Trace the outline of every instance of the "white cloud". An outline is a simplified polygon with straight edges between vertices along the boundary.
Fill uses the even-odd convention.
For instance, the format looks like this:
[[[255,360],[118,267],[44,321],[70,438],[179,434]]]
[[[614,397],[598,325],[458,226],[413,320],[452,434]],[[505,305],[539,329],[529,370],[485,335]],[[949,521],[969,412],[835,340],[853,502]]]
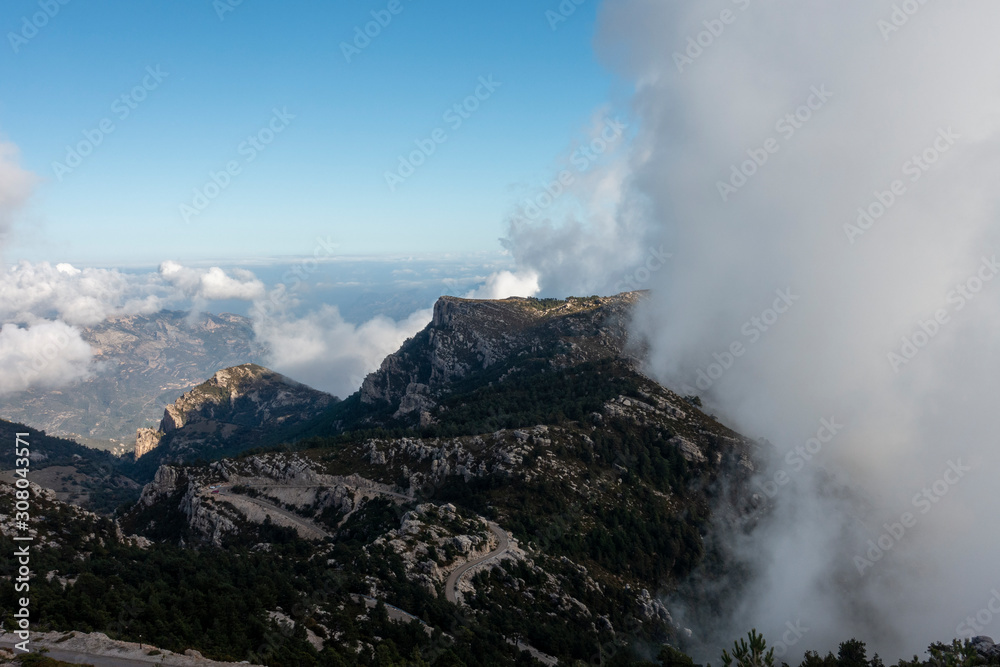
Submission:
[[[226,272],[218,268],[203,270],[187,269],[177,264],[169,264],[165,272],[136,274],[104,269],[80,269],[64,263],[53,266],[47,263],[21,262],[0,274],[0,321],[4,322],[0,342],[0,393],[11,393],[32,387],[51,388],[63,386],[88,376],[92,369],[90,347],[81,339],[79,327],[93,326],[111,317],[156,313],[168,307],[203,309],[210,300],[233,299],[253,300],[263,295],[263,284],[250,273],[239,269]]]
[[[158,312],[169,300],[169,292],[155,276],[125,274],[119,271],[102,269],[78,269],[65,263],[54,267],[47,263],[22,262],[0,274],[0,318],[6,322],[32,323],[48,320],[61,320],[73,325],[90,326],[116,315]]]
[[[227,272],[217,267],[206,269],[187,268],[173,262],[166,262],[157,273],[127,273],[116,270],[90,268],[80,269],[64,263],[54,267],[48,263],[21,262],[0,274],[0,320],[7,322],[29,323],[46,320],[61,320],[73,325],[92,326],[110,317],[137,314],[151,314],[169,307],[203,309],[212,301],[236,299],[253,302],[263,296],[265,286],[251,272],[234,268]]]
[[[301,318],[283,315],[277,319],[258,315],[255,319],[255,331],[259,340],[270,348],[268,364],[272,369],[315,388],[323,390],[344,398],[358,389],[367,374],[376,370],[387,355],[397,350],[406,339],[414,335],[430,322],[433,312],[429,309],[416,312],[406,319],[398,322],[385,317],[376,317],[360,325],[355,325],[344,320],[336,307],[326,306]]]
[[[514,272],[502,271],[490,277],[488,283],[474,292],[483,295],[499,295],[509,286],[521,292],[534,285],[534,294],[563,297],[573,295],[607,294],[621,290],[620,283],[643,264],[650,227],[643,208],[635,198],[623,199],[631,175],[630,162],[633,158],[630,151],[631,121],[615,115],[604,108],[598,110],[576,140],[555,160],[552,172],[538,183],[519,187],[512,213],[508,215],[506,235],[500,240],[519,268]]]
[[[539,275],[530,269],[524,271],[514,272],[503,270],[489,276],[484,284],[465,295],[465,298],[476,299],[503,299],[514,296],[527,297],[535,296],[539,291]]]
[[[5,324],[0,331],[0,396],[32,388],[59,388],[89,376],[92,355],[91,348],[80,336],[80,331],[61,322],[43,322],[24,328],[12,324]]]
[[[836,643],[857,635],[885,655],[904,656],[952,636],[959,621],[982,607],[983,582],[994,582],[998,545],[995,534],[974,528],[992,522],[993,472],[1000,464],[992,415],[1000,386],[994,337],[1000,314],[1000,281],[958,312],[947,294],[997,251],[1000,165],[995,158],[1000,132],[1000,51],[994,33],[1000,7],[984,0],[949,7],[928,3],[886,42],[877,24],[891,16],[894,3],[724,3],[737,19],[679,71],[676,56],[722,7],[648,0],[616,0],[603,8],[598,44],[603,56],[638,87],[632,104],[639,118],[615,229],[642,239],[643,225],[620,222],[637,211],[674,258],[649,280],[654,294],[639,328],[650,340],[653,370],[668,386],[694,385],[698,375],[736,342],[750,343],[741,326],[770,307],[776,290],[790,287],[801,300],[703,392],[713,409],[750,436],[766,435],[783,453],[812,436],[819,418],[834,416],[847,428],[778,498],[780,522],[758,533],[747,550],[761,566],[744,599],[732,603],[733,617],[699,629],[703,639],[727,643],[753,626],[779,638],[786,622],[800,619],[813,630],[799,648],[836,649]],[[960,458],[975,468],[869,573],[859,577],[852,559],[906,510],[913,511],[912,496],[939,478],[948,461]],[[897,375],[886,356],[940,308],[949,308],[951,322]],[[852,245],[843,229],[898,178],[907,190],[885,215]],[[811,492],[822,468],[851,479],[867,510]],[[771,138],[779,148],[723,201],[719,187]],[[913,161],[949,126],[962,138],[912,180]],[[593,251],[564,233],[568,257],[557,266],[586,262]],[[834,96],[808,113],[798,111],[823,86]],[[796,113],[812,118],[778,127],[779,120]],[[522,252],[533,269],[547,261]]]
[[[189,298],[209,301],[231,299],[249,301],[260,299],[264,294],[264,284],[250,272],[242,269],[232,269],[230,275],[217,266],[204,270],[185,267],[173,260],[162,263],[159,272],[163,279],[180,290]]]
[[[4,330],[5,368],[13,369],[5,391],[15,391],[26,386],[55,386],[86,375],[90,357],[76,343],[80,341],[76,327],[92,326],[112,317],[155,313],[166,308],[190,309],[194,313],[206,310],[211,301],[241,300],[253,303],[252,315],[258,339],[272,350],[268,365],[294,379],[344,397],[358,389],[365,375],[376,369],[383,359],[430,321],[431,310],[422,310],[399,322],[381,316],[357,326],[344,320],[336,308],[327,306],[300,316],[294,312],[299,305],[297,291],[280,285],[265,294],[264,284],[251,272],[240,269],[195,269],[167,260],[156,272],[129,273],[113,270],[22,262],[0,275],[0,320],[9,323]],[[58,356],[25,381],[16,369],[35,357],[48,336],[57,334],[68,342]]]

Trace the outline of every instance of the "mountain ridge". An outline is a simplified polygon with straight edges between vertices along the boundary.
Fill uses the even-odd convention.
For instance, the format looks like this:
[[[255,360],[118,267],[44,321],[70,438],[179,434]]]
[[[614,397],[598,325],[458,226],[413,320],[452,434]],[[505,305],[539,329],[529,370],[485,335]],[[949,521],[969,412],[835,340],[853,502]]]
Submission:
[[[485,370],[511,356],[533,351],[560,338],[566,346],[565,353],[587,360],[623,353],[627,339],[627,313],[641,297],[640,291],[608,297],[570,298],[566,300],[550,300],[516,297],[500,300],[480,300],[443,296],[434,304],[432,323],[383,361],[378,370],[366,377],[360,390],[360,401],[365,404],[388,403],[397,405],[396,418],[416,413],[427,424],[425,413],[434,405],[433,394],[471,373]],[[606,350],[581,349],[572,342],[595,330],[601,331],[608,337]],[[420,346],[429,346],[430,354],[423,353]]]
[[[136,429],[158,422],[164,404],[171,402],[181,393],[199,384],[217,370],[263,359],[267,351],[256,342],[251,321],[243,316],[223,313],[218,315],[165,310],[151,315],[130,315],[111,318],[99,324],[81,329],[81,336],[93,349],[95,372],[92,377],[65,388],[53,390],[34,389],[6,396],[0,402],[0,416],[44,430],[52,435],[71,438],[87,445],[122,453],[131,446]]]
[[[142,428],[137,430],[133,455],[136,463],[149,468],[146,458],[153,452],[157,461],[212,457],[220,452],[236,453],[241,449],[250,449],[268,432],[277,431],[295,424],[311,420],[339,399],[324,392],[318,391],[262,366],[250,363],[219,370],[212,377],[186,392],[165,408],[158,429]]]

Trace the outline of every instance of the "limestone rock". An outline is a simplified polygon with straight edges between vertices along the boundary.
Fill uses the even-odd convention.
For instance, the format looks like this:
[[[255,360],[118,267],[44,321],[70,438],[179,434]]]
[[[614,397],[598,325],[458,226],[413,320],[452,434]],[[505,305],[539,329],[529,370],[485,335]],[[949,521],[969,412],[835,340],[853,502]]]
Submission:
[[[525,353],[554,352],[554,364],[566,366],[611,357],[635,358],[628,343],[628,323],[634,306],[642,296],[642,292],[630,292],[611,297],[572,298],[564,301],[553,301],[515,297],[503,300],[482,300],[441,297],[435,305],[431,324],[383,361],[379,369],[365,378],[359,395],[363,404],[387,403],[395,408],[395,418],[408,417],[425,425],[430,423],[437,396],[447,391],[449,385],[501,363],[507,363]]]
[[[134,454],[135,458],[137,459],[156,448],[165,434],[161,431],[150,428],[140,428],[137,432]]]

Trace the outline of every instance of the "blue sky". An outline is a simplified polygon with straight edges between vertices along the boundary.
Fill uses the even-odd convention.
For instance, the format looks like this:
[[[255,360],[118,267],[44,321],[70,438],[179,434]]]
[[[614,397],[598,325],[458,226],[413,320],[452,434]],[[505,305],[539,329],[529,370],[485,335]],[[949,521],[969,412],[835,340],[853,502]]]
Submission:
[[[218,5],[237,0],[168,2],[142,0],[68,1],[26,43],[9,35],[22,33],[24,19],[41,12],[39,0],[7,0],[0,11],[0,134],[20,148],[23,165],[44,179],[4,250],[5,259],[108,265],[304,255],[312,251],[317,237],[333,238],[345,254],[495,251],[504,229],[504,216],[516,202],[513,184],[538,185],[571,143],[582,135],[595,111],[615,98],[615,83],[594,57],[592,43],[598,1],[588,0],[554,31],[545,15],[559,3],[522,0],[500,3],[399,0],[399,13],[348,63],[341,46],[390,1],[341,2],[245,0],[219,17]],[[440,127],[447,140],[392,193],[383,175]],[[196,205],[195,189],[216,195],[209,173],[223,173],[232,162],[235,174],[201,212],[183,218],[180,205]],[[445,111],[478,91],[483,98],[458,128],[443,119]],[[88,142],[85,132],[102,141],[70,171],[66,147]],[[243,142],[271,125],[282,130],[260,151]],[[480,77],[502,84],[489,94]]]

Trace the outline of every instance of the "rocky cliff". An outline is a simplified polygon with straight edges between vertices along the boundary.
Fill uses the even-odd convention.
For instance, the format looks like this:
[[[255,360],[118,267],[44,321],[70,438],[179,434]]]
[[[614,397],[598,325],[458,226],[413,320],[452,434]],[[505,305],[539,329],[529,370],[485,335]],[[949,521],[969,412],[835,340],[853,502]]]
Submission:
[[[238,569],[251,560],[267,563],[256,570],[302,588],[301,601],[289,594],[282,607],[305,610],[298,620],[327,637],[326,650],[341,647],[347,628],[341,616],[382,642],[394,629],[373,611],[374,627],[353,605],[386,603],[388,618],[407,622],[418,616],[426,625],[407,642],[436,634],[472,637],[441,620],[442,605],[456,604],[492,635],[482,646],[527,646],[567,664],[593,656],[593,648],[619,635],[651,645],[674,641],[684,632],[668,611],[670,597],[678,595],[688,611],[699,601],[677,593],[688,580],[718,582],[699,604],[715,611],[744,571],[740,556],[714,537],[711,526],[726,525],[740,532],[763,510],[750,485],[757,445],[701,411],[699,401],[675,394],[641,373],[626,331],[640,292],[607,298],[474,300],[442,298],[430,325],[384,361],[356,395],[337,403],[255,365],[226,369],[176,401],[165,412],[157,430],[140,433],[137,452],[153,447],[135,464],[149,469],[141,500],[122,519],[123,529],[159,543],[194,545]],[[321,572],[343,584],[323,599],[309,598]],[[294,440],[299,446],[232,457],[252,447]],[[220,459],[208,464],[183,464],[198,459]]]
[[[175,460],[196,456],[210,457],[214,452],[236,448],[249,448],[264,434],[310,420],[339,400],[335,397],[310,388],[275,372],[254,364],[247,364],[217,371],[212,378],[180,396],[173,404],[166,407],[158,429],[138,429],[134,451],[136,460],[155,452]]]
[[[369,375],[361,386],[360,401],[368,405],[390,404],[397,418],[414,417],[427,424],[440,396],[456,383],[498,366],[509,365],[519,358],[546,355],[554,367],[567,367],[590,361],[612,358],[632,358],[634,351],[628,343],[628,323],[633,308],[642,296],[643,292],[630,292],[611,297],[572,298],[565,300],[522,298],[489,301],[443,297],[435,304],[432,322],[421,332],[384,360],[379,370]]]

